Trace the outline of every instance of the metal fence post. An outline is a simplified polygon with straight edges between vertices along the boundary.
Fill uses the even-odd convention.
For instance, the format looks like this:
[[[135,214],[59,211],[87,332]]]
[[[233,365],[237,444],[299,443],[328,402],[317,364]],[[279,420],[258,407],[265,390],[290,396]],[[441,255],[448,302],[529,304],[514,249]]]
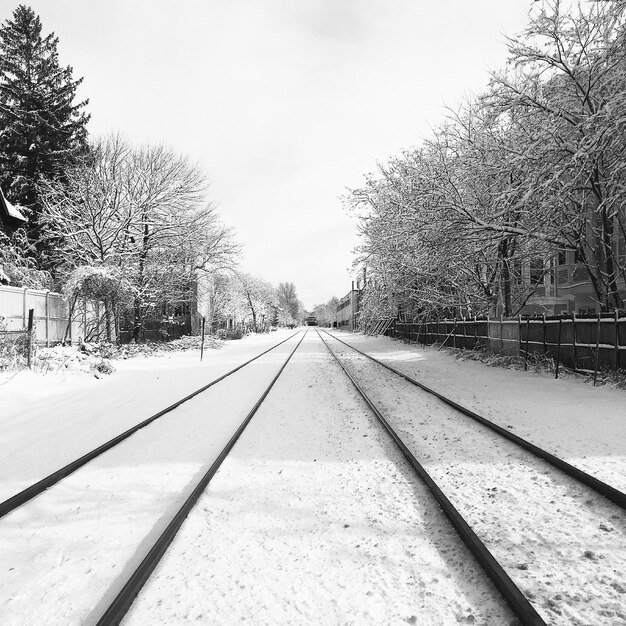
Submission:
[[[614,338],[615,360],[615,370],[620,369],[619,333],[619,322],[618,324],[619,317],[619,313],[617,309],[614,312]]]
[[[598,313],[597,320],[596,347],[595,352],[594,375],[594,386],[596,386],[597,379],[597,375],[599,363],[599,354],[600,332],[601,315],[602,314]]]
[[[561,346],[562,332],[562,318],[559,319],[558,336],[557,351],[556,356],[555,375],[555,379],[559,378],[560,351]]]
[[[577,329],[576,314],[574,311],[572,314],[572,322],[573,326],[572,331],[572,340],[573,362],[573,370],[576,371],[577,369],[577,346],[576,342],[577,338]]]
[[[27,361],[28,368],[32,368],[32,353],[33,335],[34,313],[34,309],[29,309],[28,316],[28,325],[27,330],[28,336],[27,345],[28,343]]]
[[[49,322],[50,318],[49,303],[49,291],[46,291],[45,296],[45,312],[46,316],[45,321],[46,345],[48,348],[50,344],[49,337]]]
[[[467,318],[463,317],[463,323],[462,321],[463,329],[463,350],[467,349],[467,343],[466,324],[466,319]]]
[[[530,317],[527,317],[526,324],[526,340],[525,351],[524,368],[526,372],[528,368],[529,339],[530,329]]]
[[[474,349],[476,349],[478,344],[477,325],[477,318],[475,314],[474,317]]]

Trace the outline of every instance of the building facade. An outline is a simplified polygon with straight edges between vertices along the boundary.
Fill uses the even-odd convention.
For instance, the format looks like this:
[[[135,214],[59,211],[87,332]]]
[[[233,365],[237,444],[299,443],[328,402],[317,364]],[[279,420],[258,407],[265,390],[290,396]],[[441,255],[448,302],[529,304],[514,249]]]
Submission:
[[[341,298],[337,306],[336,315],[336,324],[338,328],[342,328],[348,330],[356,330],[358,319],[358,313],[359,291],[353,287],[348,294]]]
[[[559,251],[547,260],[538,260],[523,269],[523,277],[528,280],[530,294],[520,312],[523,315],[545,314],[550,315],[570,314],[575,313],[579,315],[594,314],[601,310],[587,267],[578,260],[575,250]],[[622,298],[626,301],[626,283],[621,275],[616,282]],[[619,265],[623,267],[626,260],[626,245],[623,250],[619,250]]]

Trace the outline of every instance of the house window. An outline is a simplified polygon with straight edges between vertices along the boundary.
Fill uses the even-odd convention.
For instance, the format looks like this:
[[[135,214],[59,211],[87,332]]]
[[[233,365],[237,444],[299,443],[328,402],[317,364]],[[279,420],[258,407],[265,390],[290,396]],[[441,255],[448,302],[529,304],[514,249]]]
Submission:
[[[536,285],[543,281],[544,274],[544,264],[543,259],[539,258],[535,258],[530,260],[530,281],[531,285]]]
[[[580,250],[576,249],[574,253],[574,263],[577,264],[583,264],[584,262],[584,256]]]

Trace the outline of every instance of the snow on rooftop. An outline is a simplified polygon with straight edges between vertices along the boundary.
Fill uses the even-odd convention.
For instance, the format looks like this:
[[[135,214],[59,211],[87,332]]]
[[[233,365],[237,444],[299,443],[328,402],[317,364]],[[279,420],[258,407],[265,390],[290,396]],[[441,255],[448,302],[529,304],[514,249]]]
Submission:
[[[27,222],[28,218],[24,215],[18,207],[10,203],[6,198],[0,188],[0,209],[2,204],[5,206],[8,216],[14,219],[21,220],[19,221]]]
[[[4,199],[8,214],[11,217],[25,222],[28,221],[27,217],[15,206],[9,202],[5,199]]]

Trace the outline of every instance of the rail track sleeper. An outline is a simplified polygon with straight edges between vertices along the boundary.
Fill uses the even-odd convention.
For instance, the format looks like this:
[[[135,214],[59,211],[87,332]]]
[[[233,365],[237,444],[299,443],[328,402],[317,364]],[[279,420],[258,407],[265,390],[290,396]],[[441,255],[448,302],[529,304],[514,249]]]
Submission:
[[[430,475],[404,443],[327,343],[317,331],[320,338],[330,353],[349,379],[359,394],[390,435],[408,462],[433,495],[459,536],[484,570],[508,604],[515,615],[524,626],[546,626],[546,623],[522,592],[513,581],[459,512],[445,495]]]
[[[437,398],[446,404],[538,457],[572,478],[592,489],[626,511],[626,493],[617,489],[534,444],[502,427],[482,416],[450,399],[400,371],[351,345],[330,333],[323,331],[329,336],[376,363]]]

